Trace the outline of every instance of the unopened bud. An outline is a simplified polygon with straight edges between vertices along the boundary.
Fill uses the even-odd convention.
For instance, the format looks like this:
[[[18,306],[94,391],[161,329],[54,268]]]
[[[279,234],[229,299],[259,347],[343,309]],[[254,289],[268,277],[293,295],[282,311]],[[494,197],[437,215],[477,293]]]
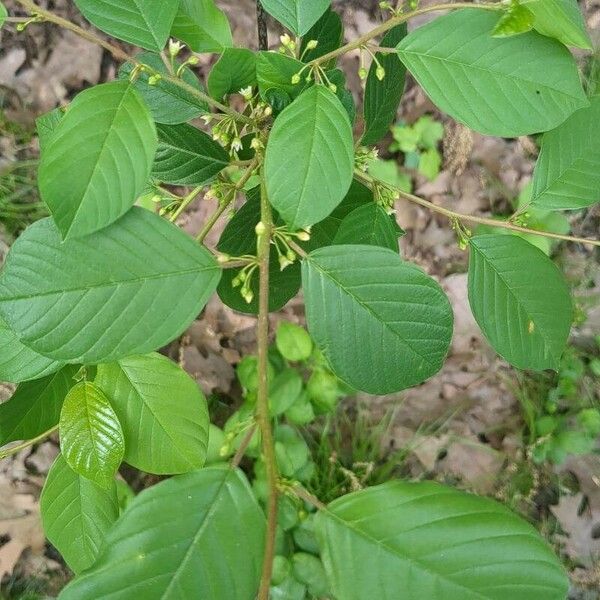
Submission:
[[[254,296],[253,292],[249,289],[245,289],[247,290],[243,291],[242,295],[247,304],[251,303],[254,297]]]
[[[386,73],[384,68],[382,66],[378,66],[376,70],[376,76],[379,81],[382,81],[385,77]]]
[[[299,73],[295,74],[294,74],[291,80],[292,85],[296,85],[300,83],[301,79],[301,77]]]
[[[267,106],[264,110],[264,114],[266,117],[271,116],[273,111],[271,106]]]
[[[188,64],[194,66],[198,64],[199,64],[199,59],[197,56],[193,55],[188,58],[186,62]]]
[[[363,80],[367,78],[368,74],[368,72],[366,68],[365,67],[361,67],[359,70],[358,74],[360,79]]]
[[[255,230],[255,232],[258,237],[263,236],[266,232],[266,228],[265,224],[261,221],[256,225]]]
[[[330,91],[335,94],[337,93],[337,87],[336,85],[331,83],[328,87],[329,87]]]
[[[304,231],[301,231],[297,233],[297,238],[301,241],[305,241],[305,242],[310,240],[310,235],[308,232]]]
[[[231,258],[228,254],[219,254],[217,257],[217,261],[218,263],[223,264],[228,262],[232,259]]]
[[[311,40],[307,43],[306,48],[306,50],[312,50],[318,47],[318,40]]]
[[[154,74],[149,77],[148,82],[149,85],[153,86],[158,84],[162,78],[163,77],[159,74]]]

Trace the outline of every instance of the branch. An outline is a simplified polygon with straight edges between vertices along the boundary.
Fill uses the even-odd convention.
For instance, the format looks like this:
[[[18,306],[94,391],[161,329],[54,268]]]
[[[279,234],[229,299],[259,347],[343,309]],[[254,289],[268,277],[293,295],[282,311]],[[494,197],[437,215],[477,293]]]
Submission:
[[[257,25],[259,48],[259,50],[264,51],[268,50],[269,46],[268,39],[268,32],[266,14],[260,0],[256,0]]]
[[[473,8],[487,10],[502,10],[505,6],[500,2],[472,3],[468,2],[457,2],[453,3],[444,3],[415,10],[411,12],[395,15],[381,25],[353,41],[310,62],[308,64],[313,67],[330,61],[340,56],[360,48],[373,39],[381,36],[391,29],[417,16],[431,12],[438,11],[466,8]]]
[[[426,208],[432,211],[443,215],[453,220],[471,222],[533,235],[555,239],[568,242],[585,244],[593,246],[600,247],[600,240],[595,240],[542,231],[519,226],[506,221],[502,221],[460,213],[444,208],[424,199],[404,191],[398,188],[377,180],[361,172],[356,172],[356,175],[365,182],[371,185],[380,184],[398,193],[401,197],[410,202]]]
[[[38,436],[34,438],[20,443],[14,446],[8,448],[0,452],[0,461],[19,452],[24,449],[29,447],[43,440],[48,437],[53,433],[58,430],[58,424],[52,428],[46,431]]]
[[[269,491],[267,511],[267,526],[264,559],[258,596],[258,600],[268,600],[275,552],[275,542],[277,523],[278,497],[278,472],[269,409],[268,386],[268,345],[269,323],[269,273],[271,236],[273,225],[272,216],[267,194],[264,173],[261,173],[261,222],[264,228],[259,237],[258,246],[258,254],[260,278],[259,289],[259,312],[257,324],[258,359],[258,382],[256,415],[262,438],[262,452],[266,467]]]
[[[129,62],[135,66],[142,64],[120,48],[103,39],[95,34],[49,11],[42,8],[30,0],[15,0],[16,2],[33,15],[39,15],[43,20],[57,25],[103,48],[112,54],[114,58],[121,61]],[[215,100],[207,94],[190,85],[181,79],[174,76],[161,74],[162,79],[176,85],[209,105],[234,118],[241,123],[252,124],[251,119],[223,104]]]

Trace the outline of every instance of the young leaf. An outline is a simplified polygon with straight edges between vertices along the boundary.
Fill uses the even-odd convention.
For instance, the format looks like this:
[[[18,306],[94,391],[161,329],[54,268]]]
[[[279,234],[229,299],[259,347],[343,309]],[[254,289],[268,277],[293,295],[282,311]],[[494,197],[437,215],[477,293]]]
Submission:
[[[240,471],[214,466],[164,481],[142,492],[128,506],[125,518],[120,519],[108,533],[101,554],[93,566],[67,586],[60,595],[60,600],[96,600],[103,597],[156,599],[161,598],[209,598],[213,600],[249,600],[254,597],[258,588],[263,557],[265,522],[264,516],[245,477]]]
[[[200,311],[216,287],[220,277],[220,269],[211,254],[173,225],[146,210],[135,207],[107,229],[86,237],[63,242],[52,220],[44,219],[29,227],[11,247],[0,277],[0,314],[23,342],[38,352],[60,361],[91,363],[112,361],[133,354],[154,351],[180,335]]]
[[[60,454],[49,471],[40,499],[40,507],[43,526],[47,538],[58,550],[71,570],[77,574],[90,567],[96,560],[101,545],[107,532],[119,516],[119,508],[116,481],[112,481],[108,488],[103,488],[86,478],[79,475],[72,470]]]
[[[266,12],[267,12],[298,36],[304,36],[319,19],[331,4],[331,0],[311,0],[307,2],[306,0],[260,0]]]
[[[533,32],[507,38],[494,38],[491,34],[498,17],[491,11],[462,9],[440,17],[410,33],[398,46],[399,56],[436,105],[458,121],[484,134],[506,137],[515,137],[554,129],[574,112],[588,104],[580,80],[575,60],[566,48],[557,42]]]
[[[398,238],[404,233],[398,226],[392,216],[388,215],[382,207],[372,202],[372,203],[356,208],[341,222],[333,243],[337,245],[348,244],[357,244],[377,246],[387,248],[398,253]]]
[[[38,380],[20,384],[11,398],[7,401],[0,404],[0,446],[15,441],[33,439],[59,424],[60,412],[65,398],[70,389],[75,384],[73,379],[80,367],[70,365],[53,374]]]
[[[276,375],[269,388],[269,398],[270,414],[273,416],[278,416],[284,413],[291,407],[301,394],[303,386],[303,381],[298,371],[290,368],[286,368]]]
[[[123,459],[124,453],[124,441],[122,429],[116,414],[101,389],[91,382],[84,381],[74,386],[66,396],[61,411],[59,425],[61,451],[67,463],[75,472],[105,488],[114,484],[114,477]]]
[[[339,14],[329,7],[320,18],[303,37],[300,49],[300,55],[305,63],[315,60],[326,54],[339,48],[343,40],[343,23]],[[308,43],[316,40],[317,44],[315,48],[308,48]]]
[[[56,108],[42,115],[36,119],[36,128],[41,152],[43,153],[64,115],[65,111],[60,108]]]
[[[298,84],[291,83],[294,77],[303,69],[303,63],[291,57],[275,52],[261,51],[256,56],[256,71],[259,90],[262,99],[272,103],[275,92],[282,105],[279,111],[300,95],[307,85],[303,77]]]
[[[180,0],[180,5],[173,24],[171,35],[185,42],[191,50],[202,53],[215,52],[222,52],[224,48],[234,46],[230,26],[226,16],[217,6],[214,0]]]
[[[21,343],[16,335],[0,316],[0,381],[18,383],[41,378],[60,369],[65,364],[43,356]]]
[[[286,321],[281,321],[276,332],[276,345],[278,350],[285,359],[293,362],[304,361],[309,359],[312,353],[313,347],[312,340],[304,328]]]
[[[568,287],[560,271],[544,253],[518,236],[496,235],[477,236],[472,239],[469,269],[469,301],[474,315],[485,336],[497,352],[510,363],[518,368],[535,370],[556,369],[567,342],[573,315],[573,309]]]
[[[121,424],[125,440],[125,461],[140,470],[156,474],[170,474],[186,472],[201,468],[204,464],[207,450],[209,421],[206,400],[196,382],[174,362],[161,355],[153,353],[125,358],[117,363],[99,364],[95,384],[106,394]]]
[[[387,249],[370,246],[333,246],[312,252],[303,262],[302,275],[308,328],[317,346],[321,349],[338,376],[357,389],[374,394],[392,393],[421,383],[439,370],[448,351],[453,329],[453,315],[447,298],[437,283],[414,265],[403,261],[397,254]],[[342,320],[328,318],[333,314],[342,315]]]
[[[362,145],[373,145],[382,139],[389,131],[390,125],[395,121],[405,85],[406,69],[397,55],[377,53],[376,57],[380,64],[373,62],[370,68],[366,84],[364,100],[364,108],[365,130],[361,141]],[[395,27],[389,31],[381,41],[381,47],[396,47],[407,34],[407,27],[405,23]],[[379,75],[385,75],[380,81]]]
[[[157,145],[155,126],[148,110],[137,92],[128,82],[113,82],[94,87],[77,95],[44,149],[39,170],[39,185],[41,196],[48,206],[64,239],[84,236],[104,228],[124,214],[134,203],[147,182]]]
[[[591,106],[578,111],[556,129],[545,134],[542,141],[542,149],[534,173],[532,199],[533,206],[547,210],[578,209],[585,208],[600,201],[600,148],[597,143],[600,136],[600,97],[596,96],[591,99]]]
[[[137,76],[132,84],[139,93],[150,110],[153,118],[157,123],[170,124],[178,124],[186,122],[210,111],[207,104],[189,91],[165,79],[160,79],[152,85],[148,84],[151,74],[143,70]],[[168,75],[169,73],[159,54],[144,51],[136,56],[136,60],[140,63],[146,65],[159,74]],[[197,77],[189,68],[185,67],[182,72],[181,80],[193,88],[202,91],[202,86]],[[124,63],[119,70],[119,78],[129,80],[134,67],[131,63]],[[175,62],[175,68],[179,69],[179,65]]]
[[[363,600],[372,596],[373,590],[377,590],[380,598],[398,598],[399,589],[405,598],[426,598],[430,600],[482,600],[486,599],[535,600],[564,600],[568,587],[568,580],[560,563],[544,540],[532,526],[497,502],[469,494],[431,482],[411,483],[396,481],[353,493],[336,500],[316,516],[315,526],[322,552],[322,557],[335,597],[347,600]]]
[[[346,111],[336,96],[328,88],[318,85],[307,90],[276,119],[267,146],[265,162],[266,185],[270,202],[288,224],[294,228],[307,227],[327,217],[343,199],[351,184],[354,165],[354,156],[352,130]]]
[[[257,237],[254,229],[260,220],[260,188],[255,188],[247,193],[247,201],[235,214],[225,228],[217,245],[219,251],[232,256],[239,256],[256,253]],[[298,261],[281,270],[276,249],[272,245],[270,257],[269,310],[275,312],[281,309],[292,298],[296,295],[300,287],[300,266]],[[259,280],[256,273],[252,278],[250,288],[253,295],[252,301],[248,303],[241,295],[239,286],[233,287],[233,282],[242,269],[225,269],[217,290],[220,298],[224,304],[239,312],[254,314],[258,314]],[[274,214],[276,222],[281,225],[281,220]]]
[[[534,14],[535,20],[534,27],[541,34],[555,38],[568,46],[572,46],[592,51],[593,46],[582,14],[576,0],[521,0],[528,9]]]
[[[226,96],[233,93],[239,93],[239,91],[250,86],[253,87],[257,84],[256,63],[256,54],[248,49],[242,48],[226,48],[221,57],[210,71],[207,84],[210,95],[217,100],[221,100]]]
[[[149,50],[159,51],[163,49],[167,40],[174,19],[178,8],[179,0],[75,0],[75,3],[87,20],[106,33],[117,38]]]
[[[532,12],[524,5],[517,0],[509,5],[498,21],[493,31],[494,37],[508,37],[530,31],[533,29],[535,18]]]
[[[210,181],[229,164],[229,156],[222,146],[201,130],[188,124],[178,125],[157,125],[159,140],[158,148],[152,172],[153,177],[164,183],[184,185],[204,185]]]

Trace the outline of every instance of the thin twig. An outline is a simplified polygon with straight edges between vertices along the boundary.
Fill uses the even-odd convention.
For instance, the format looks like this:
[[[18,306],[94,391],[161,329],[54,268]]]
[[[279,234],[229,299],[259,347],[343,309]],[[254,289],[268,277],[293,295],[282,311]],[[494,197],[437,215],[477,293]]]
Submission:
[[[260,0],[256,0],[257,28],[259,46],[259,50],[265,51],[268,50],[269,45],[268,38],[268,31],[266,15],[263,7]]]
[[[372,185],[378,183],[393,190],[399,194],[401,198],[418,205],[445,216],[452,220],[464,221],[481,224],[497,228],[501,228],[523,233],[560,240],[573,243],[578,243],[600,247],[600,240],[594,240],[532,229],[512,224],[510,222],[460,213],[444,208],[424,199],[404,191],[398,188],[377,180],[363,173],[356,172],[357,176],[365,182]]]
[[[247,431],[238,448],[231,462],[232,468],[237,468],[239,465],[251,441],[255,434],[257,429],[257,425],[253,424]]]
[[[266,466],[267,480],[269,491],[267,503],[267,523],[264,558],[258,596],[258,600],[268,600],[275,552],[278,503],[278,472],[274,445],[273,434],[269,411],[268,383],[269,309],[269,281],[270,247],[273,224],[271,210],[267,195],[264,173],[261,173],[261,222],[265,228],[258,240],[259,279],[259,311],[257,324],[258,382],[256,409],[256,417],[261,433],[263,458]]]
[[[48,430],[36,437],[32,439],[25,441],[1,451],[0,452],[0,460],[4,459],[17,453],[24,449],[29,447],[43,440],[48,437],[53,433],[58,430],[58,424],[52,428]]]
[[[202,190],[204,186],[198,186],[192,190],[189,194],[182,198],[180,205],[170,218],[171,222],[175,222],[183,212],[193,201]]]
[[[82,38],[103,48],[112,54],[118,60],[131,63],[135,66],[141,65],[141,63],[117,46],[112,44],[98,36],[92,32],[84,29],[52,12],[42,8],[30,0],[14,0],[33,15],[39,15],[43,20],[57,25],[72,32]],[[171,75],[162,74],[162,79],[174,84],[195,96],[200,100],[243,123],[248,124],[252,124],[251,119],[223,104],[215,100],[207,94],[187,83],[181,79]]]
[[[319,510],[326,510],[327,506],[323,503],[316,497],[299,485],[296,485],[288,487],[296,496],[310,504]]]
[[[381,36],[394,27],[407,21],[417,16],[431,12],[437,11],[467,8],[471,8],[489,10],[502,10],[503,4],[499,2],[487,3],[478,3],[456,2],[454,3],[446,3],[425,7],[406,13],[393,16],[381,25],[353,41],[312,61],[308,64],[314,67],[326,63],[340,56],[360,48],[365,45],[373,39]]]

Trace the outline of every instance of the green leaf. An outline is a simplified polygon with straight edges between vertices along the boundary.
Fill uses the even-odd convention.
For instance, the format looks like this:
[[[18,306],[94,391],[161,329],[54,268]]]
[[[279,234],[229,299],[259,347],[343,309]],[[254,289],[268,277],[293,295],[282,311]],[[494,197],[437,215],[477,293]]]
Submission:
[[[76,5],[88,21],[106,33],[117,38],[149,50],[159,51],[163,49],[168,38],[170,30],[178,8],[179,0],[164,0],[160,1],[152,0],[75,0]]]
[[[217,245],[218,251],[233,256],[241,256],[247,254],[255,254],[257,245],[255,228],[260,220],[260,188],[255,188],[247,194],[247,201],[235,214],[226,226]],[[281,271],[277,252],[273,245],[271,249],[270,259],[269,308],[270,312],[275,312],[279,310],[292,298],[296,295],[300,287],[300,266],[297,262]],[[220,298],[224,304],[237,311],[252,314],[258,314],[259,280],[256,272],[252,279],[250,288],[254,296],[252,302],[248,303],[241,296],[239,287],[233,287],[233,282],[242,269],[225,269],[217,290]],[[274,214],[276,224],[281,224],[281,220]]]
[[[4,24],[8,15],[7,11],[3,3],[1,1],[0,3],[0,26],[1,28]]]
[[[222,146],[201,130],[187,124],[178,125],[157,125],[159,143],[152,172],[153,177],[164,183],[184,185],[203,185],[209,182],[222,170],[229,164],[229,156]]]
[[[287,425],[280,425],[275,432],[275,452],[280,472],[286,477],[292,478],[301,469],[305,466],[310,457],[310,453],[307,443],[297,430]]]
[[[248,49],[240,48],[226,48],[221,57],[210,71],[207,84],[210,95],[217,100],[221,100],[226,96],[233,93],[239,93],[239,91],[250,86],[254,87],[257,83],[256,64],[256,54]]]
[[[178,85],[164,79],[160,79],[151,86],[148,82],[152,73],[143,71],[138,73],[132,85],[138,92],[150,110],[152,116],[157,123],[172,124],[178,124],[186,122],[208,112],[209,108],[207,104],[192,93]],[[149,66],[154,71],[164,75],[170,74],[159,55],[151,52],[144,52],[137,55],[136,59],[139,63]],[[182,72],[181,77],[182,81],[198,91],[202,91],[202,87],[197,77],[189,68],[185,67]],[[128,80],[131,76],[134,66],[130,63],[124,63],[119,70],[119,78]],[[179,69],[179,65],[175,62],[175,68]]]
[[[377,77],[378,66],[375,60],[371,65],[367,79],[364,100],[364,108],[365,130],[361,141],[362,145],[373,145],[382,139],[389,131],[391,124],[395,121],[405,85],[406,69],[397,55],[377,53],[376,57],[385,72],[385,76],[382,81]],[[381,47],[396,47],[407,34],[407,27],[405,23],[392,28],[381,41]]]
[[[0,277],[0,314],[23,342],[38,352],[60,361],[87,363],[106,362],[134,354],[149,352],[161,347],[181,334],[198,314],[214,291],[220,278],[220,269],[211,254],[173,225],[146,210],[135,207],[107,229],[86,237],[63,242],[51,219],[43,219],[29,227],[11,247]]]
[[[60,108],[56,108],[42,115],[36,119],[36,130],[38,135],[40,150],[43,153],[64,115],[65,111]]]
[[[308,84],[303,79],[297,84],[292,84],[292,78],[299,73],[304,66],[303,63],[291,57],[276,52],[262,51],[256,55],[256,72],[259,91],[262,99],[272,104],[273,93],[279,94],[278,98],[282,105],[279,109],[283,108],[300,95]]]
[[[303,62],[307,63],[317,59],[324,55],[337,49],[341,46],[343,39],[343,35],[344,29],[342,20],[339,14],[329,7],[319,19],[304,36],[301,43],[300,52]],[[317,47],[308,50],[307,45],[310,41],[317,41]]]
[[[336,96],[325,87],[318,85],[307,90],[276,119],[267,145],[265,163],[266,184],[270,202],[288,224],[293,228],[307,227],[326,218],[344,198],[352,181],[354,162],[352,130],[346,111]]]
[[[137,92],[128,82],[113,82],[93,87],[77,95],[44,149],[39,170],[39,185],[41,196],[48,206],[59,229],[65,239],[88,235],[109,225],[130,209],[147,183],[157,145],[155,126],[148,110]]]
[[[79,366],[66,366],[58,372],[38,380],[20,384],[11,398],[7,401],[0,404],[0,446],[16,441],[32,439],[55,427],[59,422],[60,413],[64,399],[74,383],[74,377],[79,370]]]
[[[114,477],[124,457],[124,441],[122,429],[116,414],[101,389],[91,382],[84,381],[71,388],[65,399],[61,410],[59,426],[61,451],[66,461],[75,472],[106,488],[114,484]]]
[[[303,386],[303,382],[299,373],[295,369],[287,368],[277,374],[269,386],[269,400],[270,412],[272,416],[278,416],[284,413],[291,407],[301,394]]]
[[[533,29],[535,18],[533,13],[527,7],[520,3],[520,0],[516,0],[509,5],[498,21],[493,31],[493,37],[508,37],[530,31]]]
[[[195,381],[175,363],[161,355],[155,353],[147,355],[127,357],[116,363],[99,365],[95,382],[107,396],[122,426],[125,442],[125,461],[140,470],[156,474],[170,474],[187,472],[203,467],[207,455],[209,421],[206,399]]]
[[[566,45],[590,50],[594,48],[586,27],[584,19],[576,0],[521,0],[534,15],[535,19],[534,27],[539,33],[557,39]]]
[[[564,46],[535,32],[500,39],[490,36],[498,17],[494,12],[474,9],[462,9],[440,17],[410,33],[398,46],[399,56],[436,105],[458,121],[482,133],[504,137],[515,137],[553,129],[577,110],[588,104],[580,80],[575,60]]]
[[[597,143],[600,136],[600,97],[592,97],[591,106],[578,111],[556,129],[545,134],[542,141],[542,149],[534,173],[532,200],[533,206],[547,210],[580,209],[593,205],[600,200],[600,148]]]
[[[568,580],[560,563],[546,543],[532,526],[499,503],[430,482],[412,483],[396,481],[350,494],[335,501],[316,516],[315,526],[321,547],[323,560],[335,597],[347,600],[363,600],[372,596],[374,589],[381,600],[391,600],[399,597],[443,600],[565,600],[568,588]]]
[[[557,368],[568,338],[573,315],[573,309],[568,287],[560,271],[544,253],[519,237],[502,235],[483,235],[472,238],[469,271],[469,301],[474,315],[485,336],[497,352],[511,364],[522,369],[540,370]]]
[[[419,158],[418,171],[427,178],[432,181],[437,177],[440,171],[442,160],[440,153],[435,149],[430,149],[420,153]]]
[[[309,553],[300,552],[295,554],[292,558],[293,572],[296,579],[307,586],[309,593],[318,598],[324,597],[330,594],[329,584],[327,578],[323,565],[320,559]]]
[[[66,587],[60,595],[60,600],[96,600],[109,597],[115,600],[130,600],[137,597],[147,600],[186,598],[209,598],[213,600],[251,600],[258,588],[263,558],[265,519],[243,474],[239,471],[217,466],[174,477],[142,492],[129,505],[124,515],[108,533],[99,558],[89,570]]]
[[[65,364],[43,356],[21,343],[16,335],[0,317],[0,381],[18,383],[41,378],[60,369]]]
[[[260,0],[265,10],[277,20],[293,32],[298,36],[304,36],[319,19],[331,4],[331,0],[311,0],[308,2],[305,0]]]
[[[403,261],[397,254],[387,249],[370,246],[333,246],[312,252],[303,263],[302,275],[308,328],[316,344],[323,352],[337,375],[356,389],[375,394],[385,394],[401,390],[421,383],[440,369],[448,350],[452,334],[453,320],[452,312],[447,298],[437,283],[414,265]],[[329,318],[331,314],[343,315],[343,321]]]
[[[313,345],[311,338],[304,328],[286,321],[283,321],[279,323],[276,333],[276,345],[278,350],[285,359],[294,362],[305,361],[312,355]]]
[[[171,35],[185,42],[191,50],[202,53],[215,52],[222,52],[224,48],[234,46],[230,26],[226,16],[217,6],[214,0],[180,0],[180,5],[173,24]]]
[[[334,244],[338,245],[349,244],[358,244],[384,247],[398,253],[398,239],[404,232],[399,228],[394,219],[380,206],[373,202],[353,210],[341,223],[334,240]]]
[[[77,474],[71,468],[60,454],[49,471],[40,499],[41,516],[46,537],[58,550],[71,570],[77,574],[88,568],[95,562],[105,535],[119,516],[119,508],[116,483],[112,481],[108,488],[101,487],[88,479]]]

